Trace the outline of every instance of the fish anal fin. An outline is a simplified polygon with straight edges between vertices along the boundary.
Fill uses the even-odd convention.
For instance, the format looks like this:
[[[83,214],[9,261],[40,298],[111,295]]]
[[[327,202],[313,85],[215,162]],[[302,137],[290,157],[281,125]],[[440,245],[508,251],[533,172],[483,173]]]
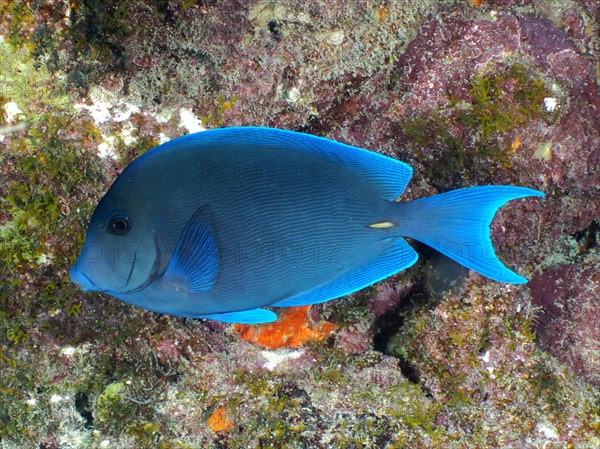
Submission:
[[[277,320],[277,315],[272,311],[264,309],[253,309],[249,310],[241,311],[201,315],[193,318],[201,318],[224,322],[226,323],[247,324],[254,324],[272,322]]]
[[[277,302],[271,305],[279,307],[290,307],[317,304],[352,293],[375,283],[413,265],[419,256],[405,240],[399,239],[381,241],[382,249],[374,258],[348,271],[341,276],[326,284],[304,293]]]

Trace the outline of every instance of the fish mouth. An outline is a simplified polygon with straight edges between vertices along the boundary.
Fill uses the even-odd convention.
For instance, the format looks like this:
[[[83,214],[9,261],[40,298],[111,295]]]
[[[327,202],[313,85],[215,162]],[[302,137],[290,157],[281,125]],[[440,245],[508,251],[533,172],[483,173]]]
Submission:
[[[126,280],[121,287],[113,289],[100,289],[95,284],[86,274],[77,267],[78,263],[76,262],[69,271],[69,278],[75,283],[84,291],[93,291],[102,293],[117,294],[137,293],[143,290],[147,287],[159,276],[160,262],[160,247],[155,233],[154,235],[154,239],[156,254],[151,270],[146,280],[140,285],[129,290],[125,290],[132,278],[138,260],[137,255],[137,250],[134,254],[133,259]]]
[[[86,276],[83,272],[79,270],[75,264],[69,271],[69,276],[71,280],[75,283],[80,286],[83,291],[93,291],[97,290],[97,289],[93,281]]]
[[[128,276],[125,282],[121,288],[113,289],[102,289],[97,286],[83,271],[78,268],[78,263],[77,262],[70,268],[69,272],[69,276],[72,281],[80,287],[82,291],[88,292],[92,291],[102,293],[108,293],[121,291],[128,284],[131,279],[137,258],[137,252],[136,252],[128,274]]]

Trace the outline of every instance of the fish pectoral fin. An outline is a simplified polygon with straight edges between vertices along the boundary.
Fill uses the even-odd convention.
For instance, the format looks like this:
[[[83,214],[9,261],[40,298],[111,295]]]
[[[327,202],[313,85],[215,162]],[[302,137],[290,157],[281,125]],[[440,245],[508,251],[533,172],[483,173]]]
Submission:
[[[207,206],[203,206],[196,211],[184,228],[166,270],[160,279],[161,283],[167,283],[176,290],[186,290],[190,292],[206,292],[211,289],[219,272],[219,256],[216,237],[213,228],[208,222],[208,215]]]
[[[200,315],[193,318],[201,318],[224,322],[226,323],[247,324],[253,324],[273,322],[277,320],[277,315],[272,311],[264,309],[251,309],[251,310],[203,315]]]
[[[419,257],[411,246],[402,238],[396,240],[381,241],[382,249],[378,251],[376,256],[357,267],[351,269],[332,281],[317,288],[280,301],[271,305],[278,307],[292,307],[322,303],[338,297],[344,296],[371,285],[377,282],[413,265]]]

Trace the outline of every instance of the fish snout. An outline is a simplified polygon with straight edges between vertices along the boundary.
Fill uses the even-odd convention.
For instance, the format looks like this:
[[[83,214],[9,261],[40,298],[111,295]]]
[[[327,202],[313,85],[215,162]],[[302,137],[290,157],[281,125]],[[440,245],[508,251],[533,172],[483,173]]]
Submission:
[[[84,291],[95,290],[95,284],[81,271],[77,267],[77,263],[72,266],[69,272],[70,279],[75,283],[79,285]]]

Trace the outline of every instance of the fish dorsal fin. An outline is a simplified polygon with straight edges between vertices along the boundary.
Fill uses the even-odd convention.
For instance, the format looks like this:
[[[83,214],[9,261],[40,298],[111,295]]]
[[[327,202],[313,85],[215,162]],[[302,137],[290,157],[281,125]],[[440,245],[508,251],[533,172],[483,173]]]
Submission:
[[[339,297],[347,295],[377,282],[413,265],[419,257],[412,247],[404,240],[400,238],[396,240],[381,241],[382,249],[374,258],[354,268],[332,281],[315,289],[280,301],[271,305],[279,307],[288,307],[308,305],[321,303]]]
[[[313,135],[272,128],[258,127],[233,127],[208,130],[175,139],[156,148],[136,159],[133,164],[139,164],[141,160],[153,157],[167,151],[210,151],[216,148],[237,148],[242,147],[252,152],[253,148],[270,148],[279,150],[309,153],[327,159],[336,163],[344,170],[353,173],[364,182],[370,185],[380,193],[383,198],[392,201],[398,199],[406,187],[412,175],[412,168],[408,165],[395,159],[370,151]]]
[[[311,151],[321,153],[329,159],[333,160],[371,186],[377,190],[384,199],[391,201],[397,200],[403,193],[412,176],[412,169],[407,163],[370,151],[315,136],[299,134],[316,144]],[[298,132],[293,137],[298,140]]]
[[[406,187],[412,175],[412,168],[408,165],[395,159],[370,151],[313,135],[271,128],[249,127],[240,127],[221,130],[232,138],[242,139],[247,144],[254,142],[262,147],[269,145],[287,150],[309,152],[335,162],[348,171],[353,173],[363,181],[379,191],[383,198],[392,201],[398,199]]]
[[[201,315],[194,318],[201,318],[219,321],[227,323],[246,324],[254,324],[272,322],[277,320],[277,315],[272,311],[264,309],[252,309],[243,311]]]
[[[190,219],[184,228],[168,265],[160,281],[167,282],[174,288],[178,290],[184,289],[190,292],[208,292],[212,287],[219,271],[219,257],[214,230],[207,220],[207,205],[198,209]]]

